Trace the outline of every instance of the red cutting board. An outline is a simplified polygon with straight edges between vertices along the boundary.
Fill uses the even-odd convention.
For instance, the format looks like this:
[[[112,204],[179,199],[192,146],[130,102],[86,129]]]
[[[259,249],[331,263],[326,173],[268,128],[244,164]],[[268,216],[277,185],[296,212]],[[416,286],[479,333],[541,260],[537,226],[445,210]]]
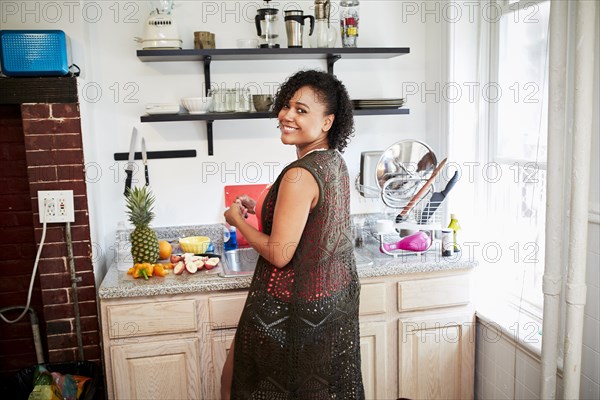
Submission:
[[[256,200],[265,188],[266,188],[267,184],[250,184],[248,185],[232,185],[224,187],[224,191],[225,207],[229,207],[236,199],[238,197],[245,194]],[[238,247],[249,247],[248,243],[241,233],[238,230],[237,235]],[[252,214],[248,214],[247,222],[258,230],[258,223],[256,215]]]

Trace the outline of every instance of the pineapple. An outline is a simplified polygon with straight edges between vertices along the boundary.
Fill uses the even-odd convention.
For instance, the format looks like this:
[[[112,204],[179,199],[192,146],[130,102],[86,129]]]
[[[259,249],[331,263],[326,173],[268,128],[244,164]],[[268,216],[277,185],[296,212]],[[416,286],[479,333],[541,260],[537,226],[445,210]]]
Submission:
[[[127,214],[131,223],[135,226],[135,230],[131,234],[130,238],[132,255],[134,263],[149,263],[154,264],[159,256],[159,246],[156,233],[148,226],[154,217],[152,209],[155,199],[146,185],[141,188],[134,188],[128,191],[126,196],[127,208]]]

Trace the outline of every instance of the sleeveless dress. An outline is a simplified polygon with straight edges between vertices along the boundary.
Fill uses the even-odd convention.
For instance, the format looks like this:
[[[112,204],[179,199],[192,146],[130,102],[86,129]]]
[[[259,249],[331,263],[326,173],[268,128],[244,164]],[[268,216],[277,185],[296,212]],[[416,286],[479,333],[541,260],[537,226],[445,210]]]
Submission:
[[[247,299],[235,336],[233,381],[231,399],[364,399],[364,393],[361,371],[358,315],[360,286],[358,281],[351,234],[349,201],[350,197],[349,178],[345,162],[337,149],[310,153],[288,165],[279,176],[267,194],[261,212],[263,233],[271,234],[274,210],[281,181],[288,169],[298,167],[313,175],[319,186],[319,198],[316,206],[310,213],[299,243],[290,246],[296,250],[289,264],[282,268],[273,267],[264,257],[259,257]]]

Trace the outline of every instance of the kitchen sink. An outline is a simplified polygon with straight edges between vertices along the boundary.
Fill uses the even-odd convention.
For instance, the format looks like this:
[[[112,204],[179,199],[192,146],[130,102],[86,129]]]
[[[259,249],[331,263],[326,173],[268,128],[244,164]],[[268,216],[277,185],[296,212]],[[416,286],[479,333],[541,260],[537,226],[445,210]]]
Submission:
[[[233,277],[253,275],[259,255],[255,249],[251,248],[240,248],[235,250],[226,251],[222,261],[223,266],[221,276],[226,277]],[[364,268],[373,265],[373,261],[361,254],[355,251],[356,264],[357,268]]]
[[[223,272],[220,274],[224,277],[231,277],[253,275],[259,255],[255,249],[251,248],[240,248],[235,250],[226,251],[222,260],[223,268]]]

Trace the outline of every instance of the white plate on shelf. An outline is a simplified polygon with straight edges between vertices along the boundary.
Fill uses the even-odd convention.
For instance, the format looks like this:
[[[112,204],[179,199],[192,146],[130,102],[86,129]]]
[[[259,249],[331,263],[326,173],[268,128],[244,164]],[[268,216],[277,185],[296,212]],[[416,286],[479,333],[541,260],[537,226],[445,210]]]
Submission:
[[[150,104],[147,104],[145,108],[146,113],[150,115],[173,114],[178,114],[180,111],[180,106],[175,103],[154,103]]]

